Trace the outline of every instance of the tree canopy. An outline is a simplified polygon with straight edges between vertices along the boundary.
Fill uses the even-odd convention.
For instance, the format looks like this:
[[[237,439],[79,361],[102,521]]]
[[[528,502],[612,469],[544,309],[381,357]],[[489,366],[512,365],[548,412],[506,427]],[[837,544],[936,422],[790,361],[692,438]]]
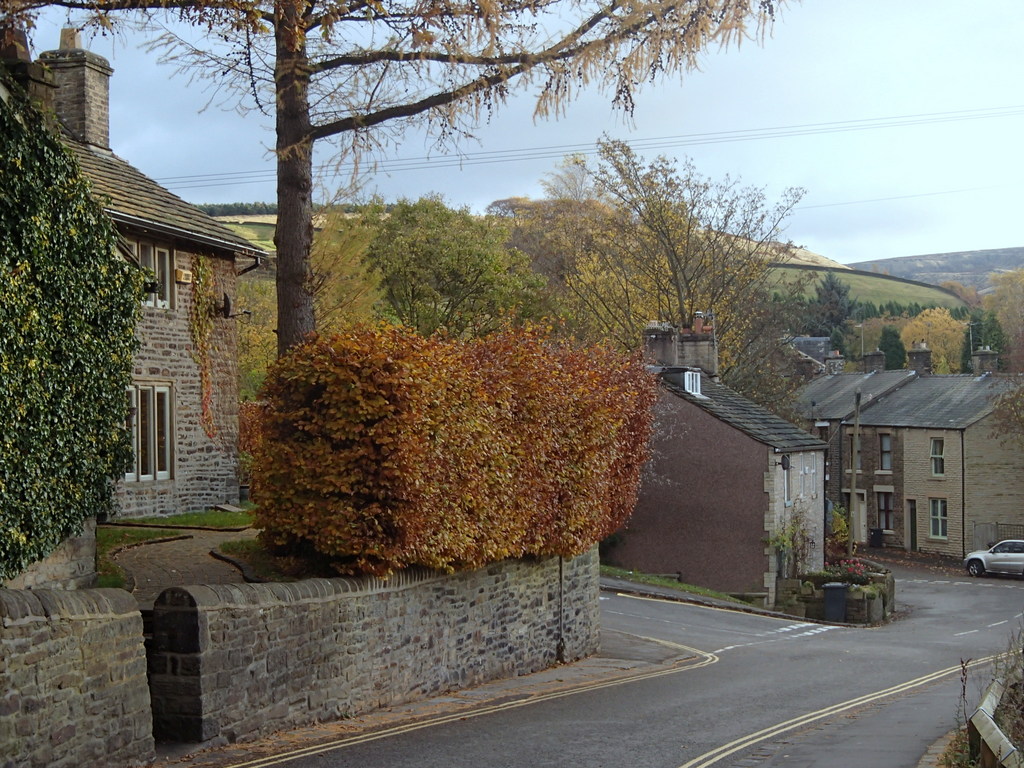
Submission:
[[[493,217],[476,217],[467,208],[451,209],[438,197],[426,197],[416,201],[400,200],[386,216],[382,205],[370,206],[363,214],[364,225],[374,233],[367,250],[367,261],[380,277],[383,313],[427,336],[441,329],[457,337],[481,335],[494,331],[514,317],[534,317],[541,302],[543,280],[530,270],[526,257],[518,250],[505,248],[508,232],[504,221]]]
[[[782,227],[803,190],[788,189],[780,201],[771,204],[762,190],[743,186],[735,179],[712,180],[704,176],[688,161],[679,164],[662,156],[647,163],[621,141],[603,141],[596,162],[577,158],[546,186],[550,193],[570,196],[531,203],[523,200],[499,201],[490,210],[502,212],[516,222],[512,241],[525,249],[533,248],[533,261],[562,286],[563,299],[578,334],[595,339],[609,339],[624,350],[640,348],[647,323],[658,320],[679,327],[690,327],[696,312],[713,313],[722,370],[727,383],[763,403],[777,398],[765,390],[769,383],[781,381],[774,361],[792,319],[785,316],[785,302],[772,302],[771,264],[787,260],[791,245],[781,241]]]
[[[482,117],[505,102],[513,92],[531,88],[536,95],[536,116],[558,116],[587,85],[611,94],[613,103],[629,112],[637,89],[663,76],[697,68],[699,54],[709,46],[736,44],[746,36],[764,36],[783,0],[615,0],[502,0],[482,4],[473,0],[356,0],[344,3],[323,0],[0,0],[1,27],[31,22],[32,15],[48,5],[80,11],[107,26],[113,13],[165,9],[209,29],[226,47],[211,48],[172,37],[166,40],[178,61],[195,75],[214,79],[244,106],[275,116],[277,166],[279,351],[284,351],[316,328],[311,283],[313,144],[319,140],[337,138],[341,159],[356,160],[375,150],[386,150],[412,123],[426,124],[441,143],[457,141]]]

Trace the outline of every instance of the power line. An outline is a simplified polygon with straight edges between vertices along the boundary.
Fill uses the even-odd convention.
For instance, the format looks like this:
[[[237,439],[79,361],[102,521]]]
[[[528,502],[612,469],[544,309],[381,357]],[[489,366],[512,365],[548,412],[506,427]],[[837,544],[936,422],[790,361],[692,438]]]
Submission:
[[[687,134],[672,136],[627,140],[627,144],[637,151],[659,150],[680,147],[783,138],[819,134],[853,132],[975,120],[1013,117],[1024,115],[1024,104],[1002,107],[915,114],[873,118]],[[380,172],[389,173],[561,158],[568,154],[596,155],[598,145],[594,142],[428,156],[377,160],[373,167]],[[164,177],[155,180],[172,189],[191,189],[270,182],[276,180],[276,170],[271,169]],[[316,175],[351,172],[355,167],[353,163],[321,164],[313,169]]]

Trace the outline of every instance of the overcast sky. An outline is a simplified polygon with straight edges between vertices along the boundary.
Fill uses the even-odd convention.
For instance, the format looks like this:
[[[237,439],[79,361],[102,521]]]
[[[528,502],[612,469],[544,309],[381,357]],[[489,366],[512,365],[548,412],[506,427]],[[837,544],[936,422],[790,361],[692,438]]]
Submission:
[[[482,210],[493,200],[514,196],[541,197],[539,181],[567,151],[590,151],[602,135],[628,140],[644,156],[691,157],[702,174],[718,178],[728,174],[765,189],[774,199],[788,186],[806,187],[807,194],[785,233],[797,244],[844,263],[917,254],[1023,246],[1020,181],[1024,176],[1021,134],[1024,123],[1024,2],[1012,0],[809,0],[786,9],[765,44],[705,54],[701,71],[648,87],[637,106],[632,125],[626,124],[599,94],[587,94],[559,121],[534,123],[527,95],[506,107],[478,130],[478,142],[464,144],[462,166],[432,152],[422,136],[409,134],[394,152],[394,160],[417,160],[377,172],[370,188],[388,199],[440,192],[450,204]],[[111,83],[111,143],[119,155],[190,202],[274,201],[273,164],[267,147],[274,144],[269,121],[206,105],[210,95],[140,48],[141,39],[86,38],[85,46],[109,59],[115,70]],[[33,36],[34,53],[57,47],[62,15],[43,18]]]

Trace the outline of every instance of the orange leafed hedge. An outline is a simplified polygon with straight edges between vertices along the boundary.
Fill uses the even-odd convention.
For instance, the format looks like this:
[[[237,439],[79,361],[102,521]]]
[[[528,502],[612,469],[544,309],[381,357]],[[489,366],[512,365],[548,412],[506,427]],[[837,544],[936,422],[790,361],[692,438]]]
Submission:
[[[638,356],[625,356],[605,348],[580,348],[556,341],[537,329],[508,330],[471,342],[421,337],[399,327],[381,326],[361,329],[304,344],[273,366],[264,385],[261,438],[254,447],[253,499],[258,503],[257,524],[268,544],[294,551],[314,551],[343,573],[383,573],[413,565],[454,571],[524,554],[577,556],[622,525],[633,508],[651,426],[651,407],[657,389]]]

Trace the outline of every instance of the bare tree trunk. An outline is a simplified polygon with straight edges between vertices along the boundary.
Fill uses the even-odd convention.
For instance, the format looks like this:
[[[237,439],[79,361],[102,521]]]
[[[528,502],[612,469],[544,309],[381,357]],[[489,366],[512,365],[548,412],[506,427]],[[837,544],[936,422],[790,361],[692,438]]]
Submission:
[[[308,98],[309,68],[302,28],[301,0],[277,0],[275,80],[278,102],[276,113],[277,187],[278,214],[274,241],[277,254],[278,356],[282,355],[316,329],[312,289],[313,285],[310,258],[313,232],[312,219],[312,141]]]

